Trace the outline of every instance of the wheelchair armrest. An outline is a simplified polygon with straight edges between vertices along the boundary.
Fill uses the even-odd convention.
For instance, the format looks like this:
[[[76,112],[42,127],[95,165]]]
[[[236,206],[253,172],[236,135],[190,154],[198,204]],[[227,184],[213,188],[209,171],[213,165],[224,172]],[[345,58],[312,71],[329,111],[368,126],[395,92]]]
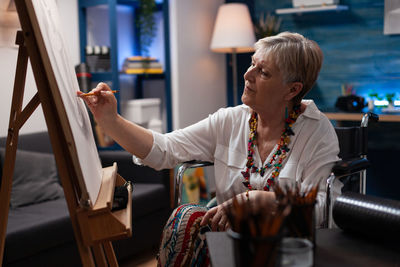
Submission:
[[[201,167],[210,166],[214,165],[214,163],[205,161],[201,161],[191,160],[193,161],[189,161],[182,163],[182,164],[179,168],[175,177],[175,183],[174,188],[175,186],[174,195],[174,207],[175,207],[179,206],[181,202],[182,184],[183,175],[186,170],[187,169],[192,168],[196,168]]]
[[[341,160],[337,162],[336,163],[332,169],[332,171],[337,177],[347,175],[364,170],[370,166],[370,162],[365,158],[352,158],[354,159],[342,160]]]
[[[214,198],[213,198],[207,203],[206,207],[208,208],[212,208],[216,206],[217,206],[217,200],[215,196]]]
[[[214,165],[214,163],[212,162],[205,161],[191,160],[193,161],[188,161],[183,163],[186,167],[186,169],[190,168],[194,168],[210,166]]]
[[[370,166],[370,162],[365,158],[352,158],[354,159],[343,160],[337,161],[332,170],[332,175],[328,178],[326,186],[326,204],[327,206],[325,210],[325,224],[324,226],[328,228],[332,228],[333,224],[332,216],[333,198],[333,187],[335,180],[353,174],[363,171]]]

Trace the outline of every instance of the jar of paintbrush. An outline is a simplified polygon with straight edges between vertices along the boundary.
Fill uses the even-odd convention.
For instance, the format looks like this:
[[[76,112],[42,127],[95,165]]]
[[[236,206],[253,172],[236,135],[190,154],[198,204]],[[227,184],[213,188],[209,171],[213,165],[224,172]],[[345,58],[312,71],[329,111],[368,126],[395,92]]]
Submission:
[[[285,218],[289,212],[290,208],[282,199],[274,212],[264,210],[254,211],[249,203],[248,199],[237,197],[233,197],[232,205],[226,207],[225,212],[232,228],[227,231],[228,236],[232,239],[236,267],[259,266],[279,266],[280,261],[278,252],[282,236],[281,233],[281,227]]]
[[[308,266],[312,266],[315,247],[315,231],[316,227],[315,222],[315,207],[318,190],[318,184],[309,187],[305,189],[300,187],[296,182],[291,185],[286,184],[284,185],[278,183],[274,186],[274,190],[278,203],[283,199],[290,202],[291,208],[290,213],[285,219],[283,226],[283,241],[280,248],[282,259],[281,266],[302,266],[297,262],[293,265],[293,259],[297,257],[299,261],[302,258],[306,259],[304,266]],[[293,254],[298,253],[296,257]]]

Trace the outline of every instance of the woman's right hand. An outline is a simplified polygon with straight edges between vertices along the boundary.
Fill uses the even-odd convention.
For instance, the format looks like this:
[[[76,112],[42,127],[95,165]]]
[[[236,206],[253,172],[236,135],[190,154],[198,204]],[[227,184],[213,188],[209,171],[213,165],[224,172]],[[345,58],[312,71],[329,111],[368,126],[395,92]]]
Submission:
[[[89,92],[95,94],[91,96],[81,96],[84,94],[80,91],[77,92],[77,95],[83,99],[89,108],[93,115],[97,123],[104,128],[104,126],[110,125],[114,121],[115,121],[118,116],[117,109],[117,101],[111,89],[106,83],[100,82],[96,87]]]
[[[125,119],[117,113],[117,101],[113,93],[107,84],[103,83],[99,83],[96,88],[90,90],[93,95],[87,96],[82,96],[83,92],[77,92],[77,95],[83,99],[90,109],[97,123],[106,134],[121,145],[124,149],[142,159],[146,157],[150,151],[153,145],[153,135],[151,131],[135,124]]]

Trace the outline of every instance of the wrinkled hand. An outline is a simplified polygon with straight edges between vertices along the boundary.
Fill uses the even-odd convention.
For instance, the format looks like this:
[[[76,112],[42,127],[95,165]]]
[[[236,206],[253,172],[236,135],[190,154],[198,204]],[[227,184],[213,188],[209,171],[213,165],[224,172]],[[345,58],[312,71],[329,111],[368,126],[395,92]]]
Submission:
[[[212,231],[224,231],[231,227],[230,226],[230,225],[226,215],[225,214],[224,207],[225,203],[224,203],[214,207],[207,211],[207,212],[204,216],[201,222],[201,226],[207,225],[209,223],[211,227]]]
[[[117,101],[109,86],[105,83],[100,82],[97,87],[89,91],[95,95],[89,96],[81,96],[84,94],[80,91],[77,92],[77,96],[81,97],[87,105],[92,113],[96,121],[101,125],[105,126],[109,123],[116,119],[117,115]]]
[[[225,213],[225,207],[232,204],[232,198],[219,205],[207,211],[203,218],[201,222],[201,227],[209,223],[211,227],[212,231],[225,231],[231,227]],[[263,212],[274,212],[277,206],[275,197],[275,193],[258,190],[250,191],[250,204],[252,209],[254,213]],[[246,193],[241,193],[242,196],[238,196],[239,201],[247,200]]]

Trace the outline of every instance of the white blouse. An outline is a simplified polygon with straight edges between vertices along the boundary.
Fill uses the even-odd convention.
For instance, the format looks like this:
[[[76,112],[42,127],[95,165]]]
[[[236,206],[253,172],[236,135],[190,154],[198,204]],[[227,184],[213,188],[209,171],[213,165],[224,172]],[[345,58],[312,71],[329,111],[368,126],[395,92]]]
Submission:
[[[153,133],[154,142],[151,150],[145,159],[139,161],[144,164],[156,169],[171,168],[182,162],[192,160],[198,160],[214,162],[217,202],[221,203],[232,197],[233,192],[240,193],[248,189],[241,183],[245,180],[240,172],[245,170],[247,161],[247,147],[250,131],[248,122],[251,116],[251,110],[246,104],[234,107],[222,108],[207,118],[197,123],[183,129],[177,130],[167,134]],[[303,100],[302,103],[306,105],[306,109],[298,118],[292,128],[295,134],[291,139],[289,146],[290,150],[283,162],[283,166],[277,180],[281,182],[296,181],[301,184],[301,189],[305,190],[321,181],[319,193],[317,199],[317,224],[321,223],[324,217],[323,209],[325,205],[325,190],[326,180],[331,172],[334,162],[338,160],[339,147],[337,138],[333,126],[324,114],[320,112],[312,100]],[[266,170],[263,177],[258,173],[251,173],[250,180],[253,189],[262,189],[266,184],[267,178],[271,176],[273,168]],[[254,160],[255,166],[259,167],[269,161],[276,149],[277,144],[262,164],[258,151],[255,147]],[[138,163],[138,159],[133,160]]]

